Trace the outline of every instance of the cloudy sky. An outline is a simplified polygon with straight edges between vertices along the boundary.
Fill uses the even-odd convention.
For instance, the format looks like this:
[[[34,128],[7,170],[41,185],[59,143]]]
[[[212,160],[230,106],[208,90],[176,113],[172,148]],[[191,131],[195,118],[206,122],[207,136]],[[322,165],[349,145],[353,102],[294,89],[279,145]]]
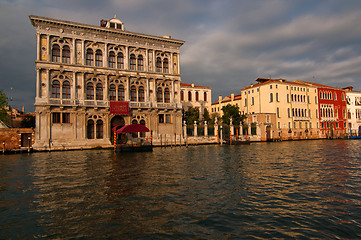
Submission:
[[[355,90],[361,91],[361,0],[355,0],[146,0],[0,0],[0,88],[13,100],[9,102],[13,107],[20,108],[24,105],[26,111],[33,111],[36,78],[34,61],[36,56],[35,39],[35,30],[29,21],[28,14],[66,20],[99,26],[99,19],[110,19],[115,15],[124,22],[126,30],[159,36],[170,35],[174,38],[187,41],[181,48],[181,70],[183,82],[212,87],[212,101],[216,101],[219,95],[228,95],[232,92],[239,93],[241,88],[248,86],[259,77],[283,78],[292,81],[297,79],[319,83],[337,87],[354,86]]]

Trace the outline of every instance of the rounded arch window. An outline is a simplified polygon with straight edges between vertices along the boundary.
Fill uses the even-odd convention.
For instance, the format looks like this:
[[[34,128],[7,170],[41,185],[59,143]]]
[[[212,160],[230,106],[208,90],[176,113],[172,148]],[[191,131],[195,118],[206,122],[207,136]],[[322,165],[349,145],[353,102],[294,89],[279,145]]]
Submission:
[[[119,52],[117,55],[117,68],[119,69],[123,69],[124,67],[124,57],[122,52]]]
[[[102,139],[103,137],[103,132],[104,128],[103,125],[103,121],[101,120],[97,120],[96,125],[96,138],[98,139]]]
[[[144,90],[143,86],[140,86],[138,92],[138,101],[140,102],[144,102],[145,101]]]
[[[97,50],[95,56],[95,66],[100,67],[104,66],[103,65],[103,57],[102,52],[101,50]]]
[[[170,92],[168,88],[165,88],[164,91],[164,101],[165,103],[169,103],[170,101]]]
[[[162,89],[159,87],[157,90],[157,102],[163,102]]]
[[[119,85],[118,88],[118,101],[125,101],[125,90],[123,85]]]
[[[94,120],[90,119],[89,121],[88,119],[87,130],[87,138],[90,139],[94,139]]]
[[[156,72],[162,72],[162,62],[160,57],[157,57],[156,62]]]
[[[116,99],[116,88],[114,84],[111,84],[109,88],[109,100],[111,101],[115,101]]]
[[[93,56],[93,50],[91,49],[87,49],[86,54],[86,65],[91,66],[93,66],[94,59]]]
[[[58,80],[54,80],[52,83],[52,98],[60,98],[60,82]]]
[[[98,83],[96,86],[96,100],[103,100],[103,88],[101,83]]]
[[[138,57],[138,71],[143,71],[144,69],[144,64],[143,57],[144,56],[140,55]]]
[[[136,70],[136,58],[134,54],[131,54],[130,57],[130,70]]]
[[[184,101],[184,92],[185,91],[181,90],[180,95],[181,101]]]
[[[69,81],[64,81],[62,87],[62,98],[66,99],[70,99],[71,94],[70,91],[70,85]]]
[[[163,73],[168,73],[169,71],[169,66],[168,59],[166,58],[164,58],[163,63]]]
[[[62,50],[62,61],[63,63],[67,63],[70,64],[70,50],[69,46],[65,45]]]
[[[192,95],[191,91],[188,91],[188,101],[192,101]]]
[[[131,97],[131,101],[137,101],[136,91],[136,87],[133,85],[132,87],[131,85],[130,93]]]
[[[54,44],[52,48],[52,61],[55,62],[60,62],[60,48],[58,44]]]
[[[86,87],[87,91],[87,95],[86,93],[87,97],[87,100],[94,100],[94,88],[92,83],[90,82],[86,84],[88,85]]]
[[[115,62],[116,64],[115,57],[115,53],[112,51],[110,51],[109,54],[109,61],[108,59],[109,63],[109,67],[111,68],[115,68]]]

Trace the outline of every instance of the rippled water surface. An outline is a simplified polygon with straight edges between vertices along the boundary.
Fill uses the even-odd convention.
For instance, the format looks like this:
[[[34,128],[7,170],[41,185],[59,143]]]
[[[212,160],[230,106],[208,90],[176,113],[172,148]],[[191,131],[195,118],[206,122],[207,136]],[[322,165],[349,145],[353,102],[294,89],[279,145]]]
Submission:
[[[307,239],[361,239],[361,156],[359,140],[320,141],[261,143],[238,146],[206,146],[167,148],[157,148],[151,153],[116,154],[110,150],[101,150],[41,153],[0,156],[0,239],[31,239],[35,238],[64,239],[78,238],[91,239],[256,239],[296,238]]]

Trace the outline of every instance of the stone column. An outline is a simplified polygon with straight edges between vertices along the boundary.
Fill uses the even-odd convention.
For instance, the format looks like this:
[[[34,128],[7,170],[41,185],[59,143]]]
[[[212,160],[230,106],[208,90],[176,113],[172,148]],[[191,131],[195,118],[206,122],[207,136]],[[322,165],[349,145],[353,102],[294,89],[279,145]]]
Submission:
[[[41,60],[41,37],[39,36],[42,36],[38,33],[36,34],[37,42],[37,59],[38,61]]]
[[[208,137],[208,125],[206,120],[204,123],[204,136],[207,137]]]
[[[198,134],[197,133],[197,121],[194,121],[194,135],[196,138]]]
[[[40,96],[41,80],[41,70],[38,68],[36,68],[36,98],[42,97]]]
[[[239,135],[240,137],[243,136],[243,126],[241,122],[240,124],[239,131]]]
[[[73,40],[72,43],[73,47],[72,45],[71,58],[70,60],[71,64],[76,64],[76,40],[75,38],[71,39]]]
[[[258,122],[256,125],[256,130],[257,132],[256,133],[258,137],[261,137],[261,130],[260,125]]]
[[[124,51],[124,69],[127,70],[129,69],[129,46],[126,46],[124,49],[125,53]]]
[[[252,136],[251,128],[252,130],[251,125],[251,124],[249,124],[248,127],[248,136]]]
[[[183,137],[186,138],[187,136],[187,128],[186,121],[184,121],[183,124]]]
[[[81,50],[82,61],[81,59],[82,65],[85,65],[86,62],[85,57],[85,43],[83,39],[81,42],[82,49]]]

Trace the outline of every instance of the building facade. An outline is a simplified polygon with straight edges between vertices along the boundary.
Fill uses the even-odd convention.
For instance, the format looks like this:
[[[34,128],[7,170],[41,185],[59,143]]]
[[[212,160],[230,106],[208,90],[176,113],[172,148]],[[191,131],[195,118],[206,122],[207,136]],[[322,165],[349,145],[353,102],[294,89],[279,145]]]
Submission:
[[[235,106],[240,107],[241,103],[241,98],[242,100],[241,94],[234,95],[236,94],[232,93],[230,94],[232,95],[224,97],[223,99],[221,95],[220,94],[218,101],[212,103],[209,110],[210,114],[216,113],[217,114],[221,117],[223,116],[223,111],[222,109],[223,107],[228,105],[229,104]]]
[[[112,129],[116,126],[137,123],[147,126],[153,133],[154,138],[161,134],[182,134],[182,108],[180,98],[180,48],[185,42],[166,36],[160,37],[126,31],[123,24],[119,19],[101,20],[100,26],[89,25],[35,16],[29,16],[31,23],[36,29],[37,54],[36,61],[36,96],[35,101],[36,123],[36,136],[34,148],[40,149],[55,148],[69,148],[109,146],[112,140]]]
[[[319,122],[317,88],[298,82],[292,82],[281,79],[258,78],[256,84],[253,84],[241,90],[242,98],[242,103],[240,107],[241,113],[249,115],[260,114],[276,114],[275,122],[261,123],[264,132],[268,132],[272,129],[272,139],[279,139],[283,140],[292,139],[310,139],[319,137]],[[250,123],[259,123],[257,119]],[[275,128],[271,124],[276,124]]]
[[[361,92],[355,91],[353,91],[353,87],[347,87],[345,88],[344,89],[346,94],[347,110],[347,121],[348,121],[346,129],[347,134],[350,134],[354,136],[356,135],[360,136],[361,134]]]
[[[195,108],[199,109],[200,117],[202,117],[204,113],[204,110],[209,108],[211,105],[211,88],[209,87],[201,86],[193,84],[181,83],[180,82],[180,87],[181,89],[180,94],[180,98],[182,105],[184,111],[186,111],[190,108]]]

